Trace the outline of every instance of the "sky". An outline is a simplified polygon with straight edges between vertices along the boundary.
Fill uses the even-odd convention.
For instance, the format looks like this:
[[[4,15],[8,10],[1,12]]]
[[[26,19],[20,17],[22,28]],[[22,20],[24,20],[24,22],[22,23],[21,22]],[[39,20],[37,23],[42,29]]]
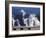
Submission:
[[[30,7],[12,7],[12,15],[15,16],[21,14],[21,10],[24,10],[26,14],[33,14],[40,15],[40,8]]]

